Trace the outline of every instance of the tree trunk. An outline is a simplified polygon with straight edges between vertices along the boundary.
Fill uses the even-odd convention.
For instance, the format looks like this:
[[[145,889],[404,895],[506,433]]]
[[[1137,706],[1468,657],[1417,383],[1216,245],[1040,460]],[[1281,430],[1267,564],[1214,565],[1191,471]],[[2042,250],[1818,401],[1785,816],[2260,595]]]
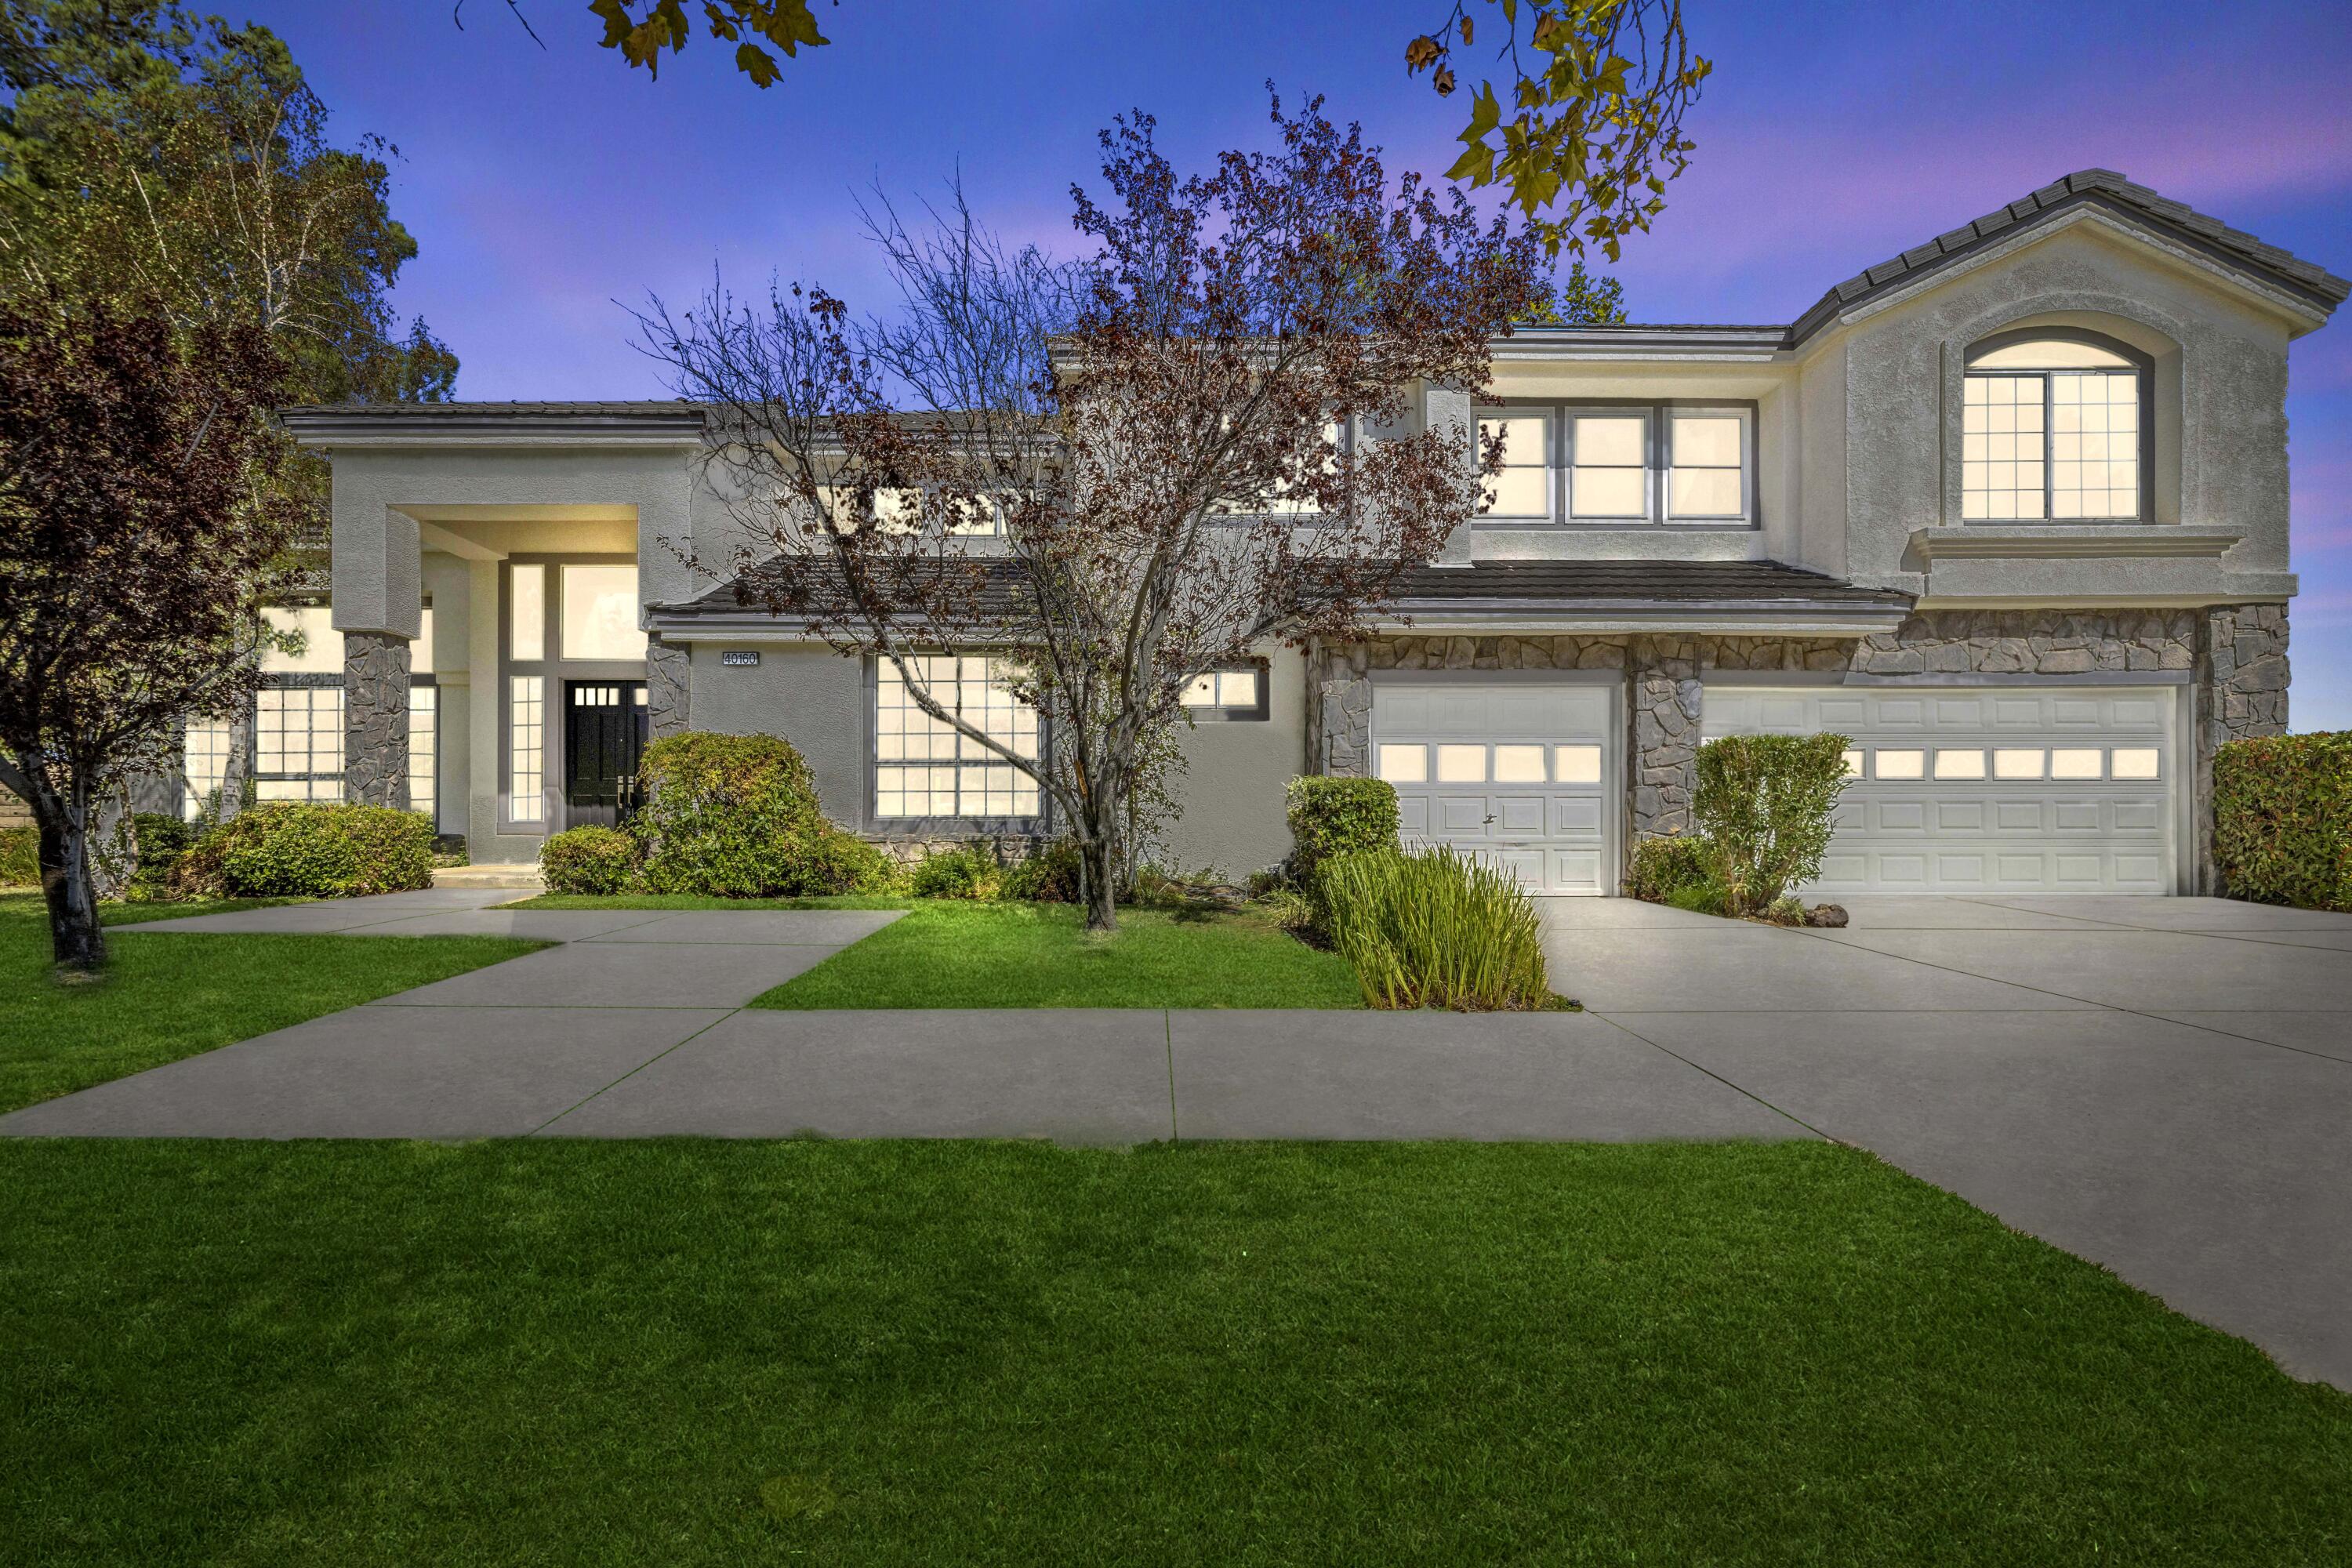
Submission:
[[[216,822],[225,823],[235,817],[244,806],[246,795],[253,784],[255,740],[257,719],[257,697],[249,690],[242,695],[229,723],[224,769],[218,791]]]
[[[1085,930],[1091,933],[1109,933],[1117,931],[1115,857],[1109,835],[1097,831],[1083,838],[1079,847],[1084,874],[1083,898],[1086,907]]]
[[[60,968],[95,974],[105,963],[106,949],[89,865],[89,806],[87,789],[78,782],[65,796],[49,788],[38,788],[32,802],[38,827],[38,863],[52,935],[53,960]]]

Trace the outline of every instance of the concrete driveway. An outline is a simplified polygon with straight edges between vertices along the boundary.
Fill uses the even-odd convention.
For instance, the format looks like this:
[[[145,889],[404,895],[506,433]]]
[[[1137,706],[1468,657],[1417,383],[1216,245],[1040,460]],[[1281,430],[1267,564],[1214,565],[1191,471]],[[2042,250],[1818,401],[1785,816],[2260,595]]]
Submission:
[[[2109,1268],[2183,1311],[2259,1342],[2293,1373],[2352,1387],[2352,917],[2199,899],[1880,897],[1846,900],[1853,923],[1844,931],[1793,931],[1728,922],[1623,900],[1547,900],[1553,982],[1608,1022],[1826,1136],[1860,1145],[2038,1237]]]

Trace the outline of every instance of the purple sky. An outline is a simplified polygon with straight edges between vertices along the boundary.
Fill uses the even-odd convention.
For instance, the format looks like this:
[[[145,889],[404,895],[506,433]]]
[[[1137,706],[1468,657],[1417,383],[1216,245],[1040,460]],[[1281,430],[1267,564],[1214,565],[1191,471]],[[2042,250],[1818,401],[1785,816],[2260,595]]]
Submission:
[[[953,6],[856,1],[816,8],[833,46],[785,63],[783,81],[761,93],[706,38],[650,82],[594,45],[596,25],[577,0],[520,0],[548,47],[534,47],[498,0],[467,0],[462,34],[438,0],[210,0],[280,31],[334,112],[341,137],[373,130],[400,145],[394,208],[421,242],[395,302],[425,317],[462,359],[458,395],[471,399],[664,395],[613,300],[692,293],[717,261],[737,285],[757,285],[770,270],[822,280],[856,303],[886,304],[855,225],[854,193],[877,180],[895,194],[919,195],[959,168],[982,214],[1007,233],[1067,247],[1069,183],[1094,176],[1094,132],[1120,109],[1149,109],[1181,163],[1262,136],[1265,81],[1328,94],[1337,118],[1360,120],[1397,166],[1445,167],[1460,115],[1402,73],[1402,43],[1442,17],[1440,4],[1150,5],[1077,0]],[[1634,239],[1619,271],[1637,321],[1789,321],[1832,283],[2079,167],[2108,166],[2346,275],[2352,271],[2352,29],[2340,5],[1995,4],[1757,5],[1687,0],[1690,33],[1717,68],[1688,129],[1700,145],[1654,234]],[[2296,729],[2352,728],[2352,312],[2293,352],[2294,552],[2305,590],[2294,607]]]

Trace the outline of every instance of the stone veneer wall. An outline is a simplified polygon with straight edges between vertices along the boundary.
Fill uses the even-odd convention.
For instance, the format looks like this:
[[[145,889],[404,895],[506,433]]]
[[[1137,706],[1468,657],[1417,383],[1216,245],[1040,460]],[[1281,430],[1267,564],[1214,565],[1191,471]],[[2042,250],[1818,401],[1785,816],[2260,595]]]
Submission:
[[[392,634],[353,631],[344,635],[345,656],[346,785],[351,800],[404,810],[410,807],[409,768],[409,694],[411,668],[410,639]]]
[[[690,725],[691,649],[684,645],[668,645],[657,635],[649,637],[646,658],[648,721],[651,739],[659,740],[687,731]]]
[[[1895,631],[1853,639],[1692,636],[1406,636],[1318,648],[1309,665],[1314,691],[1308,734],[1309,769],[1345,775],[1369,772],[1372,671],[1412,669],[1602,669],[1624,671],[1628,732],[1624,752],[1632,835],[1687,831],[1705,679],[1708,670],[1844,672],[1878,677],[1943,675],[2074,676],[2106,672],[2186,672],[2200,689],[2196,751],[2199,886],[2210,886],[2210,791],[2211,752],[2225,740],[2285,731],[2288,624],[2284,607],[2266,605],[2204,610],[2021,611],[1936,611],[1911,615]]]

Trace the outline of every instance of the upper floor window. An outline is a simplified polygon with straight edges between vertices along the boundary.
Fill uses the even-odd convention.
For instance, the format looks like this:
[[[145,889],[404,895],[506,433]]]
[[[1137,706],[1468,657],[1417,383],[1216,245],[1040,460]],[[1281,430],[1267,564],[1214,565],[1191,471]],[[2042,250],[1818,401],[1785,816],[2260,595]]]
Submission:
[[[1266,670],[1263,664],[1223,668],[1195,676],[1180,695],[1181,706],[1193,720],[1265,721],[1268,716]]]
[[[1693,407],[1671,405],[1513,406],[1491,411],[1480,420],[1481,433],[1504,442],[1504,468],[1489,480],[1485,519],[1500,523],[1651,524],[1748,524],[1753,521],[1754,416],[1748,406]]]
[[[1963,381],[1962,518],[2018,521],[2136,520],[2146,518],[2152,432],[2147,416],[2150,361],[2116,341],[2082,331],[2030,329],[1989,339],[1971,352]]]

